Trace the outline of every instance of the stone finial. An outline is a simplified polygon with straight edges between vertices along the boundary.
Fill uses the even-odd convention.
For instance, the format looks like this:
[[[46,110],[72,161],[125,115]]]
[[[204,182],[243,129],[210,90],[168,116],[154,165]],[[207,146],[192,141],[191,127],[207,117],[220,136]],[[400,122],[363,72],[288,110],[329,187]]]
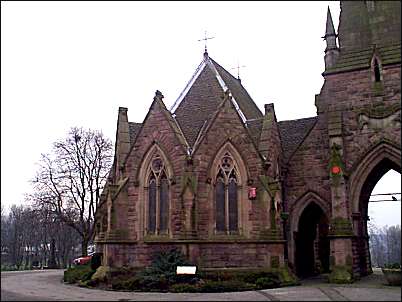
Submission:
[[[326,70],[331,67],[335,65],[337,59],[339,54],[339,49],[336,41],[337,35],[335,31],[329,6],[328,7],[327,14],[326,29],[325,36],[324,34],[323,38],[326,42],[325,57],[324,56],[325,64],[325,68]]]
[[[274,112],[274,104],[272,103],[268,103],[270,104],[264,104],[265,114],[272,112]]]
[[[337,35],[335,31],[331,14],[329,6],[328,7],[327,13],[326,30],[325,34],[323,37],[324,40],[326,40],[326,44],[327,44],[325,52],[326,52],[329,50],[335,49],[339,48],[337,46],[336,39]]]
[[[325,35],[324,37],[332,35],[336,35],[335,31],[331,14],[329,6],[328,5],[327,13],[326,30]]]
[[[160,91],[158,90],[156,90],[154,100],[157,100],[162,101],[162,100],[164,97]]]
[[[270,124],[277,121],[275,111],[273,102],[268,104],[264,104],[265,114],[265,120],[270,121],[269,125]]]

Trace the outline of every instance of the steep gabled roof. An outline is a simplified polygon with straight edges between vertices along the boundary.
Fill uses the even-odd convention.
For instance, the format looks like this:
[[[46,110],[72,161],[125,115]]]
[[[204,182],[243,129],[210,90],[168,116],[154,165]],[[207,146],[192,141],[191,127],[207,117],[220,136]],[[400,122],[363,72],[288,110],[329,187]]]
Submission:
[[[278,122],[278,126],[281,138],[284,160],[288,162],[293,153],[294,153],[304,140],[307,135],[315,124],[318,118],[319,117],[309,117],[311,118],[306,118],[294,120],[290,120],[282,121]]]
[[[241,110],[245,116],[247,120],[259,118],[263,117],[263,115],[244,87],[242,85],[239,79],[234,77],[227,71],[212,59],[210,59],[216,68],[219,74],[231,92],[234,98],[237,102]]]
[[[233,96],[232,100],[244,122],[249,119],[261,118],[263,115],[242,85],[239,80],[235,78],[228,72],[213,60],[209,58],[207,54],[204,54],[204,58],[190,81],[180,96],[171,109],[174,113],[176,119],[189,145],[193,146],[201,130],[208,122],[222,101],[223,95],[229,88]]]

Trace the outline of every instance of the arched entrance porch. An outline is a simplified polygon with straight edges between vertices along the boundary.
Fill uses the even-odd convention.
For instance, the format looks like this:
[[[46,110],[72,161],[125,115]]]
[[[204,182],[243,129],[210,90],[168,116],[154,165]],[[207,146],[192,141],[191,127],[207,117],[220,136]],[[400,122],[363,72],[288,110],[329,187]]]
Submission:
[[[369,244],[369,240],[367,224],[368,218],[368,209],[370,196],[375,186],[378,182],[388,171],[393,170],[401,173],[401,155],[400,148],[390,143],[380,143],[364,156],[362,160],[358,160],[359,164],[355,169],[351,178],[350,187],[352,206],[352,213],[354,236],[352,243],[353,253],[353,271],[356,276],[364,276],[372,273]]]
[[[330,246],[328,238],[328,218],[320,206],[313,202],[310,202],[304,209],[299,219],[298,226],[298,231],[294,233],[295,247],[295,262],[296,274],[300,277],[307,277],[329,271],[329,256]]]
[[[307,223],[307,228],[314,229],[315,237],[322,238],[326,240],[325,235],[328,231],[328,218],[331,217],[331,208],[329,203],[316,192],[309,190],[298,198],[297,200],[290,209],[288,250],[289,248],[289,265],[297,275],[298,270],[302,272],[305,269],[297,265],[303,261],[302,243],[303,233],[308,233],[308,230],[304,231],[305,226]],[[329,243],[324,244],[325,240],[321,240],[321,256],[321,261],[324,265],[321,264],[322,270],[326,269],[329,257],[322,247],[328,245],[328,253],[329,253]],[[311,258],[314,241],[310,243],[309,253],[307,246],[305,254],[310,255],[310,264],[307,270],[307,276],[309,271],[314,271]],[[316,226],[320,223],[321,218],[322,229],[317,231],[312,225],[308,226],[309,222],[313,223],[314,222]],[[309,215],[313,216],[314,220],[309,220]],[[313,256],[318,256],[320,252],[316,252]],[[313,263],[316,262],[314,257]]]

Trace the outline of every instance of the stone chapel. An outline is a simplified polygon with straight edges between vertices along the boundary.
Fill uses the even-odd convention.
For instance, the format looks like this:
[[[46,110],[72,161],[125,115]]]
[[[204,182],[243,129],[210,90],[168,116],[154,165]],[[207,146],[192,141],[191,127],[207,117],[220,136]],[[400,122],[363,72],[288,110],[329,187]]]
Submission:
[[[203,59],[172,110],[166,109],[162,94],[158,90],[142,123],[128,122],[127,108],[120,107],[118,111],[114,162],[97,211],[95,240],[98,250],[103,253],[103,265],[142,267],[149,265],[153,252],[174,247],[180,249],[192,263],[204,269],[269,268],[287,266],[299,276],[306,276],[319,272],[344,272],[343,276],[356,278],[372,273],[367,228],[367,211],[370,194],[378,180],[391,169],[401,172],[401,1],[341,1],[339,28],[335,31],[329,7],[324,38],[326,42],[324,80],[320,93],[315,95],[316,116],[293,120],[277,121],[274,104],[266,104],[262,113],[241,83],[205,52]]]

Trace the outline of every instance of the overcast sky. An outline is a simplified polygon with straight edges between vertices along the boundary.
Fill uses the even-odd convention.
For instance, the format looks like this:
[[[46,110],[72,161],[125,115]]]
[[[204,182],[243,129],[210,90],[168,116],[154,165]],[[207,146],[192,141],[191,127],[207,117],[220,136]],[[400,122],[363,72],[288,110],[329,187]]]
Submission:
[[[335,28],[339,26],[339,1],[281,2],[180,2],[87,2],[83,1],[41,2],[1,2],[1,204],[7,207],[13,203],[18,204],[24,202],[24,194],[31,191],[28,181],[34,176],[41,153],[49,152],[53,141],[65,137],[70,127],[77,126],[100,130],[114,142],[118,109],[119,105],[128,108],[129,122],[142,122],[149,108],[156,90],[160,90],[165,96],[164,101],[169,109],[201,62],[205,43],[196,41],[207,35],[213,38],[207,42],[209,56],[237,77],[237,64],[244,67],[239,70],[242,83],[262,112],[265,103],[274,103],[278,121],[315,116],[314,96],[320,92],[323,81],[325,43],[323,39],[328,4],[331,10]],[[383,202],[371,205],[369,209],[377,224],[400,224],[400,202]],[[375,188],[374,193],[401,192],[400,174],[394,172],[386,175]]]

